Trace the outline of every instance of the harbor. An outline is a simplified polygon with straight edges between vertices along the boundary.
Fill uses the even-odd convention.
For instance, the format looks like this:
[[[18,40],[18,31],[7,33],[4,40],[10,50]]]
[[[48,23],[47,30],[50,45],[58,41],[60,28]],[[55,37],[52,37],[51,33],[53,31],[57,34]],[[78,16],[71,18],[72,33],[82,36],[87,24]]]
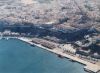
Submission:
[[[14,0],[1,0],[0,3],[0,73],[100,73],[100,0]]]
[[[75,56],[72,56],[64,53],[58,48],[50,49],[43,46],[42,45],[31,42],[32,40],[33,39],[22,38],[18,38],[18,39],[28,43],[31,44],[33,44],[44,49],[56,54],[63,56],[77,62],[82,64],[85,65],[84,68],[85,70],[91,73],[91,72],[94,73],[100,73],[100,66],[97,65],[89,62],[81,59]]]
[[[81,64],[74,62],[76,63],[72,63],[69,59],[64,58],[60,58],[55,54],[41,48],[36,46],[32,47],[34,46],[30,46],[30,44],[24,42],[17,39],[13,39],[5,40],[7,39],[3,39],[1,40],[0,41],[0,69],[4,68],[2,67],[6,68],[4,70],[0,70],[0,73],[21,73],[19,72],[24,73],[67,73],[65,72],[70,73],[88,73],[86,72],[85,72],[83,68],[84,66]]]
[[[77,62],[84,65],[84,70],[89,72],[92,73],[90,72],[95,73],[100,73],[100,66],[96,64],[93,62],[88,61],[79,57],[80,56],[74,55],[75,51],[73,48],[73,46],[72,48],[70,44],[67,44],[63,47],[67,48],[69,48],[68,51],[70,51],[74,54],[66,53],[62,50],[65,50],[60,48],[62,48],[62,46],[58,46],[61,45],[53,42],[52,42],[37,38],[31,38],[18,36],[14,37],[16,36],[7,36],[3,37],[1,34],[0,40],[1,39],[3,38],[7,40],[10,39],[17,39],[25,42],[31,45],[34,45],[46,50],[61,56],[69,59],[72,61]]]

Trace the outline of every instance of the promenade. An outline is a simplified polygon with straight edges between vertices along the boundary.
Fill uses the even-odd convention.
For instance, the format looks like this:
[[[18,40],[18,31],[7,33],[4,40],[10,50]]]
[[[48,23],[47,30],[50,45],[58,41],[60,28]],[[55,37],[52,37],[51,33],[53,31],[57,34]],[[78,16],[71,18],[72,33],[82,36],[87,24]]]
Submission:
[[[85,60],[80,58],[76,56],[74,56],[64,53],[63,52],[60,48],[56,47],[58,48],[50,49],[45,47],[40,44],[37,44],[32,42],[31,43],[32,39],[26,38],[18,38],[18,39],[28,43],[32,45],[32,44],[42,48],[51,52],[62,56],[70,59],[77,62],[82,64],[85,65],[84,69],[90,72],[97,73],[99,73],[100,69],[100,66],[96,64],[90,63],[92,62],[85,61]]]

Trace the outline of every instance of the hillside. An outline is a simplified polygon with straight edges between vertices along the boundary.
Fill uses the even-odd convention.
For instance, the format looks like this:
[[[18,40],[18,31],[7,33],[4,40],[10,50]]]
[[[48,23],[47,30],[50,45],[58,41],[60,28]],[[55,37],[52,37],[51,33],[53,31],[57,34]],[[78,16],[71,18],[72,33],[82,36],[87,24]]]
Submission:
[[[30,25],[27,23],[30,23],[37,26],[48,26],[48,28],[51,24],[52,26],[51,30],[52,29],[59,30],[64,30],[64,32],[70,32],[74,33],[76,30],[76,34],[79,30],[83,31],[84,29],[88,29],[89,31],[96,32],[99,36],[100,30],[100,1],[98,0],[14,0],[0,0],[0,25],[13,25],[17,23],[23,24],[24,23],[26,25]],[[78,35],[80,35],[79,33]]]
[[[81,47],[82,50],[90,50],[89,53],[91,55],[96,54],[94,53],[99,54],[99,59],[100,57],[100,0],[0,0],[0,31],[5,32],[6,29],[8,33],[9,31],[9,30],[15,33],[16,32],[20,34],[21,36],[32,37],[40,38],[58,43],[62,44],[69,43],[76,45],[79,47]]]

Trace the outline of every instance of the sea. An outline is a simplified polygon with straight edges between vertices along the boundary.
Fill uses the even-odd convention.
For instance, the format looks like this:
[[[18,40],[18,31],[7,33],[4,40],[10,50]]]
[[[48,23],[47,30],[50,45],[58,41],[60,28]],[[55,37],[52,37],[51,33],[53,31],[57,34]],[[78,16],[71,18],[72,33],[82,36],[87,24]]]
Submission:
[[[0,73],[86,73],[83,68],[84,67],[83,65],[76,62],[72,62],[68,59],[64,58],[59,58],[57,55],[43,49],[36,46],[31,46],[31,45],[19,40],[15,39],[10,39],[8,40],[4,39],[0,39]]]

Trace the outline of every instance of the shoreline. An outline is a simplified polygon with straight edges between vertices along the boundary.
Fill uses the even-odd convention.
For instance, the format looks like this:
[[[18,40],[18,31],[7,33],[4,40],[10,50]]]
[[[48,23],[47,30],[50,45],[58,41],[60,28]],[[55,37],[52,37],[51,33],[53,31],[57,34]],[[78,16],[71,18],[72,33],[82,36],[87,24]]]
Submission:
[[[100,70],[100,66],[89,62],[79,58],[75,56],[72,56],[62,52],[62,51],[59,50],[59,48],[50,49],[41,45],[42,44],[37,44],[30,41],[33,39],[23,38],[16,38],[27,43],[30,43],[28,44],[34,45],[48,51],[58,55],[60,55],[71,60],[72,62],[72,60],[79,63],[84,65],[84,70],[85,70],[91,73],[91,72],[96,73],[98,73]]]
[[[61,48],[56,47],[58,48],[50,49],[48,48],[41,45],[42,44],[37,44],[32,42],[32,38],[22,37],[12,37],[14,38],[22,41],[27,43],[31,45],[34,45],[48,51],[55,54],[62,56],[62,57],[70,59],[70,61],[78,62],[79,63],[84,65],[84,70],[89,72],[92,73],[90,72],[95,73],[96,73],[100,72],[100,66],[89,62],[83,59],[78,58],[80,57],[70,55],[62,52],[60,49]],[[10,37],[7,38],[7,39],[8,40]]]

